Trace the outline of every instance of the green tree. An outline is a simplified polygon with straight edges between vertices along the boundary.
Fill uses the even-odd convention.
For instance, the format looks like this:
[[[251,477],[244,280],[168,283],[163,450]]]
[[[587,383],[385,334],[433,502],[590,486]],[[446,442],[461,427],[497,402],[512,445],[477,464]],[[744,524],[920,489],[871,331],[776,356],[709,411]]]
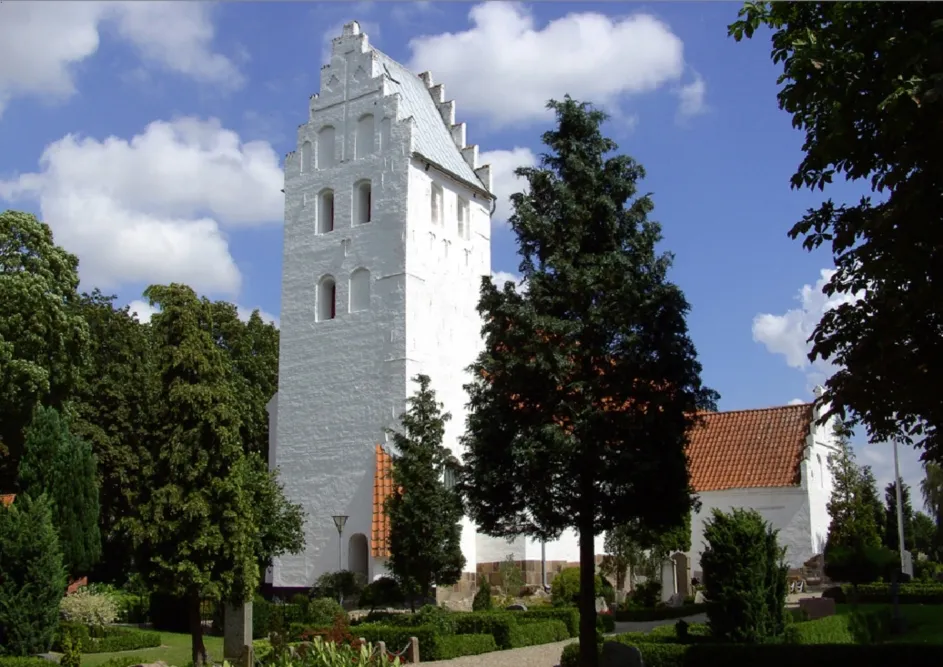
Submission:
[[[925,474],[920,484],[921,495],[936,525],[934,544],[938,558],[943,559],[943,467],[933,462],[925,462],[924,467]]]
[[[78,285],[77,258],[56,245],[50,228],[30,214],[8,210],[0,214],[0,314],[0,409],[0,489],[11,489],[16,478],[23,445],[25,428],[31,420],[34,408],[41,403],[59,410],[64,406],[84,371],[88,333],[84,320],[72,311]]]
[[[53,522],[51,506],[44,495],[34,499],[26,495],[17,497],[10,507],[0,506],[0,630],[0,655],[26,656],[49,651],[59,623],[59,606],[66,584],[66,579],[59,542]]]
[[[936,557],[936,526],[932,518],[928,515],[922,512],[916,512],[913,517],[912,528],[913,526],[913,542],[911,547],[914,552],[918,552],[924,554],[928,557]]]
[[[238,399],[233,390],[231,362],[212,337],[212,309],[188,287],[174,283],[168,286],[150,286],[144,293],[152,305],[161,308],[151,322],[157,377],[156,423],[160,425],[149,440],[151,464],[148,483],[141,491],[132,533],[138,556],[135,560],[151,590],[187,600],[194,667],[201,667],[206,660],[200,609],[203,597],[237,602],[249,600],[259,580],[259,562],[266,559],[258,550],[265,540],[258,507],[253,480],[258,479],[257,467],[246,461],[241,438]],[[292,535],[286,548],[298,546],[297,535]]]
[[[139,322],[126,307],[116,308],[114,296],[106,296],[96,290],[80,297],[75,307],[88,325],[90,336],[90,362],[84,378],[73,397],[72,405],[75,413],[71,426],[73,432],[90,443],[99,463],[100,526],[102,539],[102,558],[93,575],[97,581],[124,584],[133,572],[133,549],[126,522],[133,515],[140,489],[146,484],[146,472],[150,467],[149,450],[145,441],[156,428],[153,418],[155,392],[153,358],[148,326]]]
[[[655,249],[661,238],[660,225],[648,219],[653,202],[636,191],[645,170],[628,156],[611,155],[618,146],[600,133],[605,113],[568,98],[547,104],[557,115],[557,127],[542,136],[547,149],[538,167],[515,170],[528,183],[529,191],[511,196],[515,211],[508,222],[517,238],[526,292],[517,291],[509,281],[500,289],[484,277],[478,309],[484,321],[485,349],[472,367],[463,486],[472,519],[487,535],[508,537],[523,534],[550,541],[569,527],[579,532],[582,578],[580,646],[584,666],[596,665],[593,537],[630,520],[657,532],[682,525],[693,504],[685,448],[697,412],[715,406],[716,394],[702,386],[695,348],[689,337],[685,319],[689,306],[679,288],[666,278],[672,257]]]
[[[55,409],[38,406],[26,434],[23,456],[21,460],[19,485],[22,493],[35,498],[45,494],[52,505],[55,528],[59,537],[64,564],[68,574],[74,577],[89,573],[100,556],[101,544],[99,525],[99,507],[97,462],[89,444],[70,433],[67,422]]]
[[[885,488],[886,508],[884,527],[884,545],[895,552],[899,550],[899,539],[897,509],[896,484],[892,482]],[[913,522],[913,510],[910,498],[910,492],[908,484],[902,484],[901,489],[903,526],[904,531],[904,549],[913,550],[914,541]]]
[[[883,528],[885,521],[885,507],[878,490],[876,479],[870,466],[864,466],[861,468],[862,488],[862,502],[866,507],[870,508],[870,512],[874,518],[874,522],[878,529],[882,545],[884,544],[883,539]]]
[[[241,413],[240,436],[247,451],[261,453],[263,460],[268,461],[269,434],[269,417],[266,407],[278,388],[278,372],[279,332],[275,326],[262,320],[258,310],[254,311],[246,322],[240,321],[237,306],[226,302],[215,302],[210,305],[212,312],[213,337],[232,361],[234,389],[240,397]]]
[[[400,490],[387,499],[385,509],[390,521],[389,544],[389,568],[409,596],[412,606],[417,595],[428,597],[434,585],[452,585],[459,581],[466,560],[461,550],[461,523],[463,512],[461,499],[456,490],[445,485],[446,472],[453,464],[453,456],[442,443],[449,414],[442,412],[442,405],[437,401],[428,376],[418,375],[414,381],[419,385],[416,393],[408,399],[407,411],[401,416],[401,431],[390,431],[397,452],[393,460],[392,473],[393,487]]]
[[[505,596],[512,598],[518,597],[524,584],[524,573],[521,565],[515,559],[513,554],[508,554],[505,559],[499,566],[500,575]]]
[[[705,586],[705,595],[710,602],[708,609],[708,620],[712,635],[719,640],[737,643],[756,643],[782,635],[785,627],[785,611],[787,567],[783,561],[785,550],[777,544],[777,532],[754,510],[733,509],[729,514],[714,509],[704,528],[704,538],[707,545],[701,557]]]
[[[605,554],[599,568],[603,575],[614,578],[617,590],[624,590],[627,573],[633,582],[639,570],[645,567],[648,559],[643,547],[636,540],[635,536],[627,525],[619,525],[606,532],[604,540],[604,548]]]
[[[735,39],[750,38],[762,26],[772,30],[772,61],[782,65],[779,107],[792,115],[794,126],[804,131],[803,159],[791,181],[793,188],[825,189],[835,178],[869,182],[874,199],[868,195],[855,204],[836,203],[829,199],[798,221],[789,233],[792,238],[804,236],[804,247],[811,251],[830,245],[836,271],[825,288],[828,297],[860,295],[825,313],[812,334],[810,359],[828,359],[840,369],[826,381],[827,416],[836,414],[864,425],[872,442],[898,439],[924,448],[928,460],[943,461],[943,405],[928,388],[943,372],[943,349],[939,344],[939,322],[943,320],[943,287],[933,278],[938,270],[937,251],[943,243],[943,210],[938,203],[943,192],[943,126],[938,122],[943,109],[943,9],[939,3],[824,3],[748,2],[728,31]]]
[[[833,488],[827,508],[831,518],[825,552],[826,562],[831,551],[836,547],[881,546],[880,530],[883,529],[883,520],[878,525],[874,507],[868,500],[868,480],[864,477],[862,469],[857,465],[849,437],[848,429],[841,424],[836,427],[835,434],[839,452],[829,458],[829,466],[833,481]]]

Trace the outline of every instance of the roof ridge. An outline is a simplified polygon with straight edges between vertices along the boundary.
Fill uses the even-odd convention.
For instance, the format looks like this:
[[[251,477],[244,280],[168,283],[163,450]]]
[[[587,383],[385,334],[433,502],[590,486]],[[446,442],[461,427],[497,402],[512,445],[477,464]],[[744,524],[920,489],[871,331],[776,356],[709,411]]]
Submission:
[[[763,412],[787,410],[794,408],[809,408],[814,406],[814,402],[805,402],[807,403],[780,405],[781,406],[770,406],[759,408],[745,408],[733,410],[704,411],[700,414],[710,415],[733,414],[753,412]]]

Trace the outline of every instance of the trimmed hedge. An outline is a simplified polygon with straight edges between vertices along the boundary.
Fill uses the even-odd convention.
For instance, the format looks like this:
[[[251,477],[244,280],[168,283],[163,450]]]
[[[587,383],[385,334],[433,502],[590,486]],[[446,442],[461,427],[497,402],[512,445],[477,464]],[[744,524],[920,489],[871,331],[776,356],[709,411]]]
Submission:
[[[560,608],[532,609],[525,611],[515,611],[506,613],[512,614],[514,619],[521,621],[528,621],[532,619],[545,620],[558,620],[564,622],[567,628],[570,637],[574,637],[578,636],[579,630],[579,621],[580,615],[578,609],[569,607]]]
[[[79,643],[83,654],[105,653],[126,651],[157,647],[161,646],[161,635],[157,632],[128,627],[114,626],[108,626],[96,631],[97,636],[92,636],[88,627],[80,624],[61,622],[54,643],[54,650],[62,651],[61,640],[67,632]]]
[[[933,583],[906,583],[899,586],[899,604],[943,604],[943,584]],[[862,604],[893,604],[892,585],[885,583],[858,585],[858,602]],[[852,599],[853,587],[848,584],[826,590],[822,596],[834,598],[838,604]]]
[[[513,648],[513,629],[519,627],[513,615],[524,612],[471,612],[469,613],[456,613],[453,622],[455,634],[461,635],[466,634],[489,634],[493,636],[498,647],[502,650]],[[422,649],[420,643],[420,654],[422,657]]]
[[[154,658],[147,658],[140,656],[130,655],[132,656],[117,656],[106,661],[100,664],[99,667],[131,667],[142,664],[148,664],[152,662]]]
[[[548,620],[544,621],[534,621],[521,624],[514,624],[511,629],[510,648],[518,648],[562,641],[569,638],[569,633],[565,624],[558,620]]]
[[[443,639],[437,634],[434,628],[426,626],[408,627],[387,626],[364,624],[357,627],[354,635],[364,639],[373,645],[382,640],[386,644],[388,651],[398,652],[408,645],[411,637],[416,637],[419,642],[419,653],[422,661],[430,661],[442,659],[439,641]]]
[[[695,604],[691,603],[676,607],[662,606],[651,608],[625,608],[615,611],[615,622],[642,622],[677,619],[688,616],[696,615],[707,611],[707,603]]]
[[[0,656],[0,667],[51,667],[51,662],[43,658],[29,657],[10,657]]]
[[[787,643],[809,645],[860,644],[875,644],[887,637],[891,631],[892,621],[890,610],[877,612],[854,613],[835,615],[811,621],[798,622],[787,625],[784,639]]]
[[[766,667],[833,667],[837,664],[852,664],[856,667],[883,667],[900,664],[909,667],[937,667],[943,663],[943,645],[913,644],[889,644],[867,645],[845,644],[826,645],[758,644],[681,644],[640,642],[631,644],[640,649],[645,667],[715,667],[719,665],[762,665]],[[579,667],[579,645],[575,643],[564,647],[559,667]]]
[[[492,652],[499,650],[493,636],[489,634],[462,634],[442,637],[438,638],[439,659],[443,660]],[[427,658],[420,641],[420,656],[422,660]]]

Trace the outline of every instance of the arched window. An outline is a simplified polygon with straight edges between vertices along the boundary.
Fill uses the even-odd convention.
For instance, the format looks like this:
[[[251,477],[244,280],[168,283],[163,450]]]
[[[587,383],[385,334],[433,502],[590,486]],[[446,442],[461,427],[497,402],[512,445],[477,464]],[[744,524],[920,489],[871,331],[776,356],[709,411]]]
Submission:
[[[354,197],[354,216],[355,224],[365,224],[372,221],[372,187],[370,181],[362,181],[355,184]]]
[[[443,217],[443,191],[442,187],[433,183],[431,191],[431,220],[433,225],[441,225]]]
[[[458,198],[456,210],[458,236],[462,239],[468,239],[470,235],[469,206],[468,201],[462,198]]]
[[[304,141],[301,147],[301,158],[300,169],[301,173],[307,173],[311,171],[312,167],[312,145],[310,141]]]
[[[318,286],[317,303],[317,322],[325,321],[334,319],[336,316],[336,285],[334,279],[330,276],[326,276],[321,279]]]
[[[389,148],[391,137],[391,120],[389,117],[382,119],[380,126],[380,150],[383,151]]]
[[[374,152],[374,135],[375,129],[374,116],[370,114],[366,114],[358,120],[355,142],[355,158],[362,158]]]
[[[334,194],[332,190],[326,189],[320,193],[318,198],[319,202],[317,217],[317,232],[320,234],[331,232],[334,228]]]
[[[331,126],[326,126],[319,131],[318,136],[318,147],[317,156],[319,169],[325,169],[334,165],[335,157],[335,129]]]
[[[370,306],[370,271],[364,268],[360,268],[351,273],[349,284],[349,312],[356,312],[368,310]]]

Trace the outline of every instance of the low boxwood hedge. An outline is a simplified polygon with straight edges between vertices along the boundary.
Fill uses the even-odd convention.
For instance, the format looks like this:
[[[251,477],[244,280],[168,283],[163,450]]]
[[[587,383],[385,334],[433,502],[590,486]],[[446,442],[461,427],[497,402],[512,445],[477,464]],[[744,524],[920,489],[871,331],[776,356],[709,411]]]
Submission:
[[[662,606],[651,608],[625,608],[615,611],[615,621],[620,622],[642,622],[677,619],[706,612],[708,606],[704,603],[698,604],[691,603],[676,607]]]
[[[125,655],[114,657],[100,664],[99,667],[132,667],[136,665],[147,664],[153,662],[154,658],[146,658],[139,655]]]
[[[935,583],[900,583],[898,601],[902,604],[943,604],[943,584]],[[885,583],[858,585],[857,596],[857,601],[862,604],[893,604],[893,593],[891,584]],[[834,587],[823,592],[823,597],[829,597],[835,599],[837,603],[842,603],[852,600],[854,591],[852,586],[847,584],[840,587]]]
[[[67,632],[80,644],[82,654],[105,653],[155,648],[161,646],[161,635],[157,632],[129,627],[117,626],[107,626],[103,628],[97,628],[91,633],[88,627],[80,624],[62,622],[60,626],[54,641],[54,650],[62,651],[62,639]]]
[[[519,624],[515,623],[511,626],[510,643],[509,648],[519,648],[561,641],[569,638],[569,633],[565,624],[558,620],[546,620],[544,621],[535,621]]]
[[[409,627],[362,624],[356,628],[354,635],[372,644],[383,641],[386,645],[388,651],[397,653],[403,650],[409,643],[411,637],[416,637],[419,642],[419,651],[421,661],[441,660],[439,642],[441,637],[432,627],[426,626]]]
[[[12,657],[0,656],[0,667],[50,667],[50,661],[43,658],[29,657]]]
[[[580,615],[578,609],[570,607],[564,607],[562,608],[532,609],[525,611],[509,612],[515,620],[528,621],[532,619],[545,620],[558,620],[564,622],[571,637],[578,636]]]
[[[762,665],[766,667],[833,667],[837,664],[852,664],[856,667],[883,667],[900,664],[909,667],[937,667],[943,663],[943,645],[913,644],[890,644],[868,645],[847,644],[825,645],[760,644],[756,645],[696,643],[692,644],[652,643],[642,642],[633,644],[639,648],[645,667],[715,667],[719,665]],[[565,647],[560,662],[560,667],[579,667],[579,645],[575,643]]]
[[[494,637],[489,634],[462,634],[442,637],[438,637],[438,645],[439,659],[443,660],[486,653],[498,650]],[[420,641],[420,659],[426,660],[427,658]]]

